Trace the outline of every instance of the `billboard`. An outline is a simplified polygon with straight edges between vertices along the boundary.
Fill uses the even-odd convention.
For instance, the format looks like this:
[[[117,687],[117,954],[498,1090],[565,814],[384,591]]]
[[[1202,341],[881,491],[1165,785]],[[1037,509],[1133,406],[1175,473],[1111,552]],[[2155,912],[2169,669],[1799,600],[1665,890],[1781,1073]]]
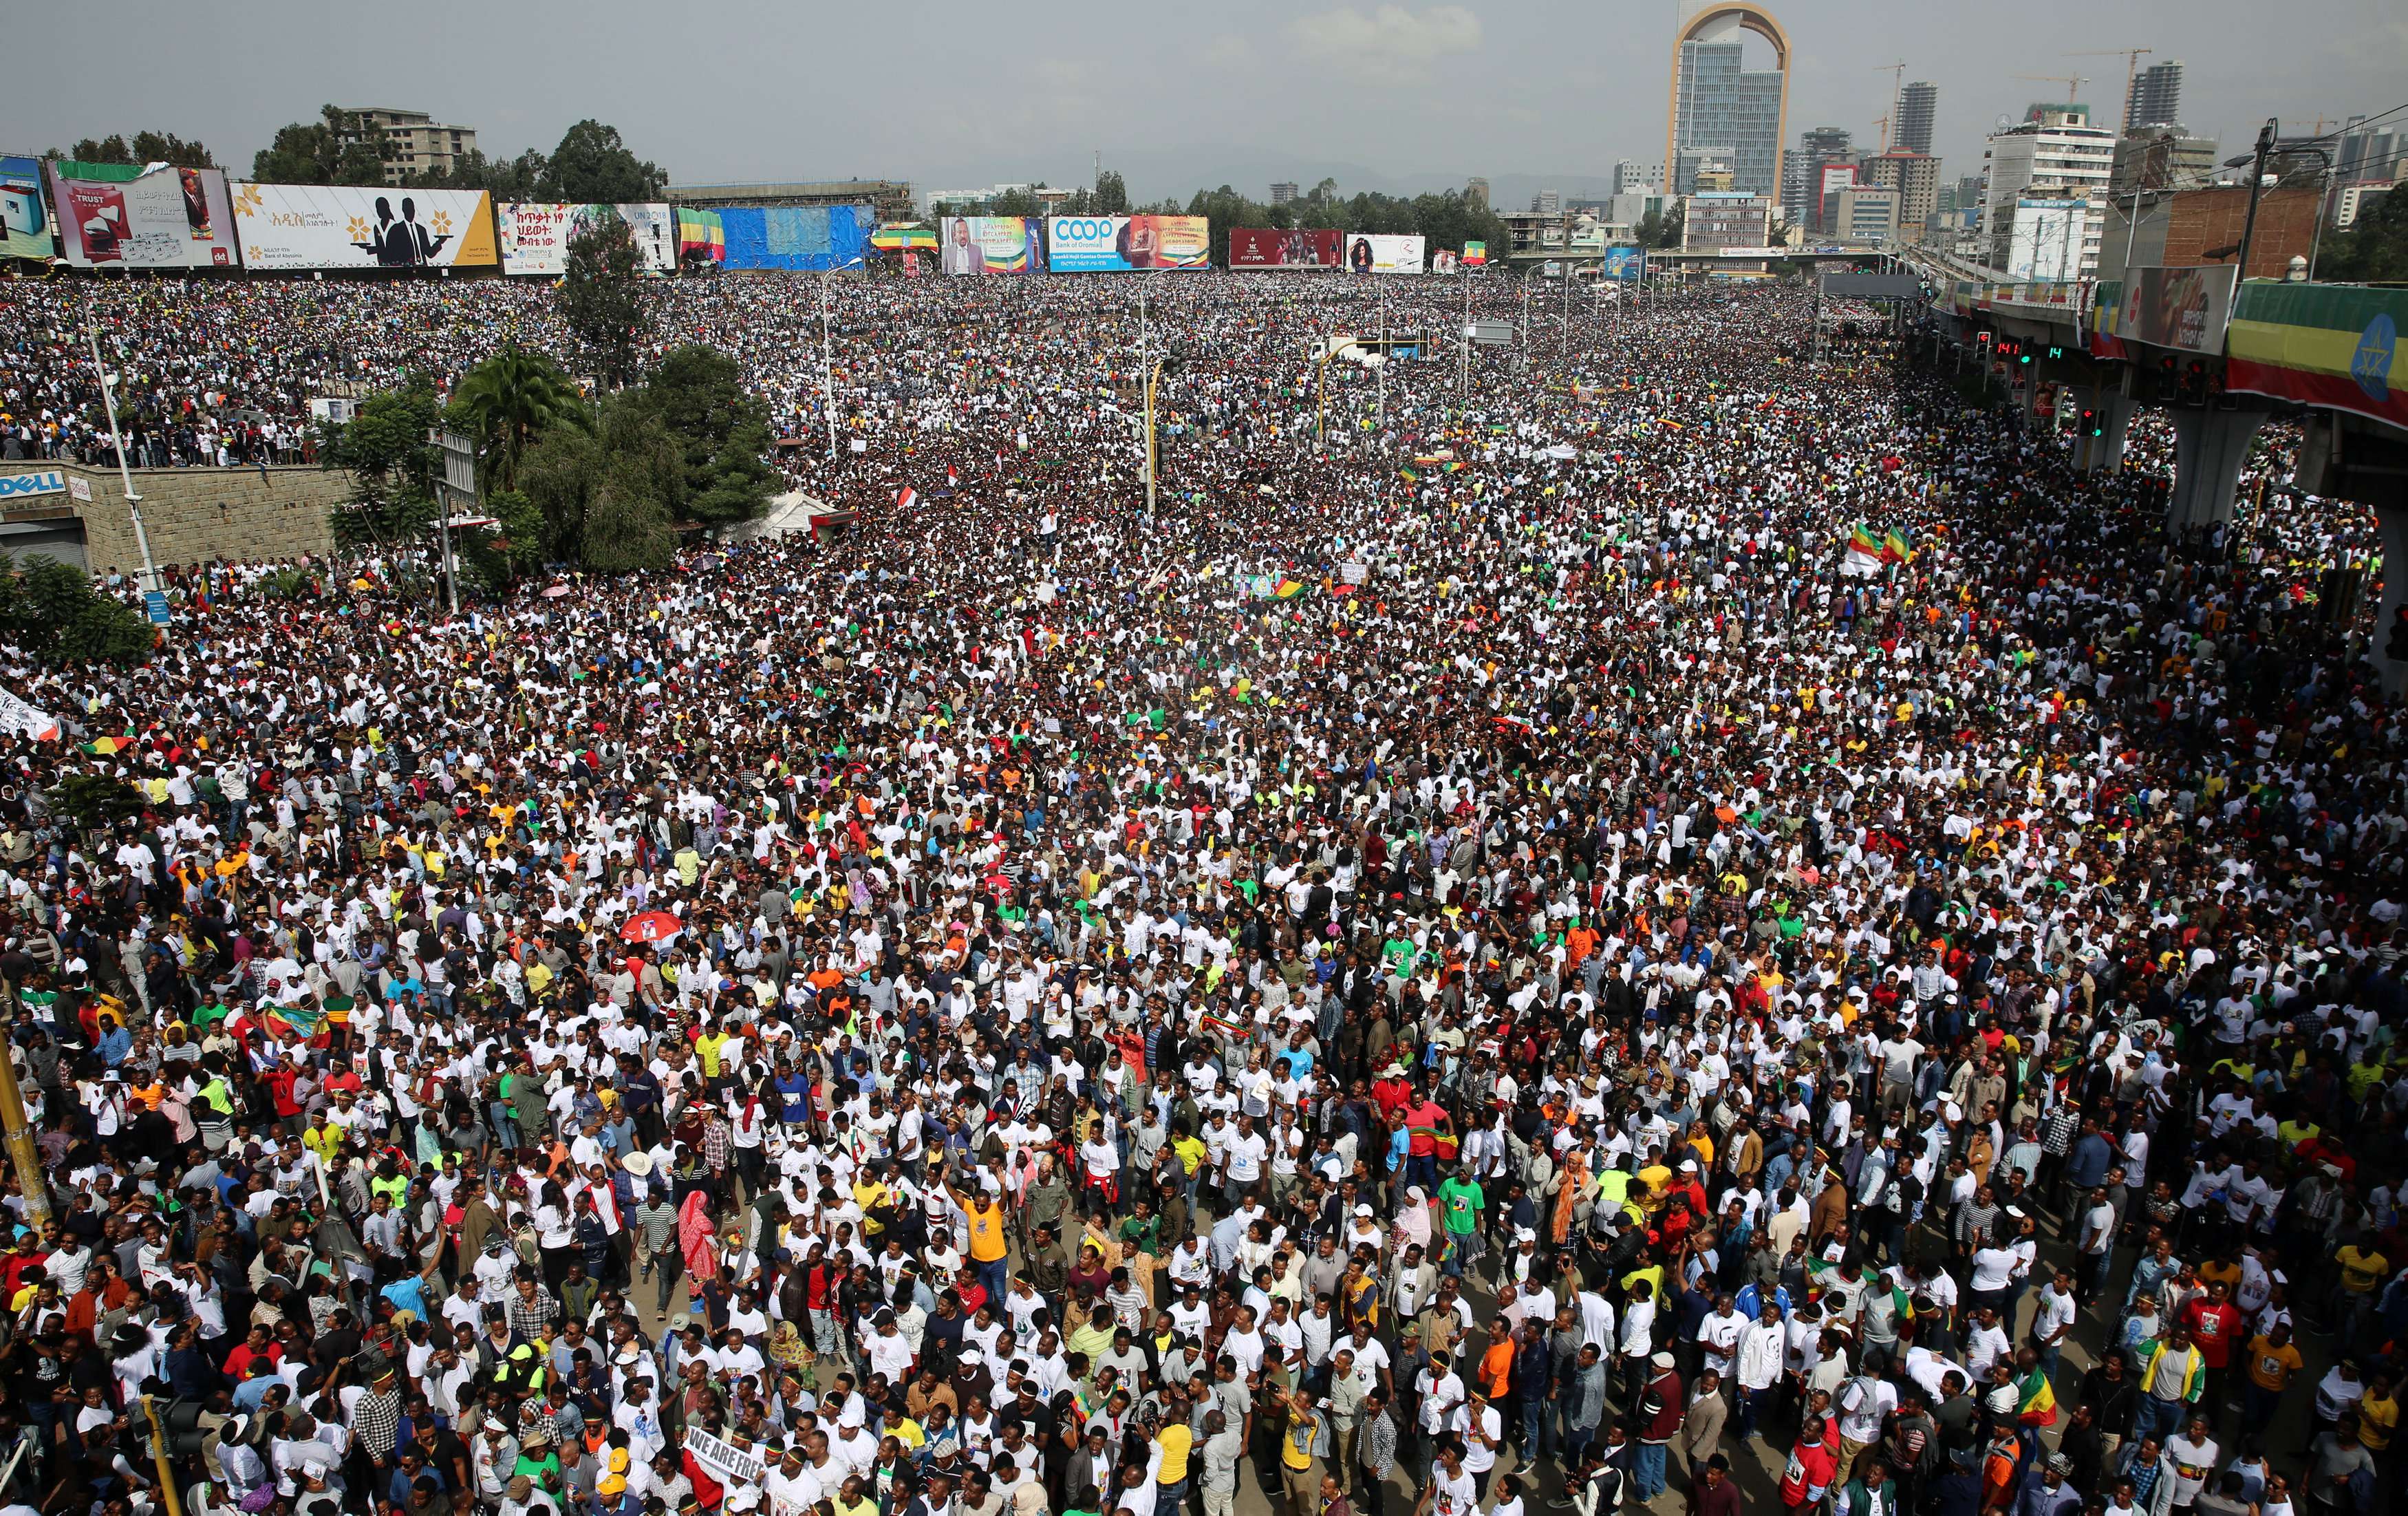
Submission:
[[[2019,282],[2054,282],[2072,281],[2080,277],[2086,236],[2090,227],[2088,201],[2078,198],[2018,198],[2011,225],[2006,271],[2010,280]]]
[[[868,239],[877,224],[867,206],[838,206],[724,207],[718,211],[724,238],[724,267],[732,269],[824,270],[843,267],[867,256]]]
[[[236,224],[222,172],[216,169],[142,168],[53,160],[47,166],[50,203],[56,208],[63,256],[79,267],[174,268],[236,267]]]
[[[2163,348],[2212,354],[2223,353],[2237,269],[2231,264],[2194,267],[2128,268],[2123,282],[2114,335],[2126,342],[2137,341]]]
[[[1043,267],[1040,220],[1033,217],[942,217],[939,227],[940,267],[946,275],[962,276],[1037,272]]]
[[[664,203],[572,204],[515,202],[497,205],[501,264],[505,273],[556,276],[565,272],[569,244],[589,227],[610,220],[624,221],[632,230],[640,272],[658,276],[675,271],[679,244],[672,209]]]
[[[1240,227],[1229,229],[1228,266],[1232,268],[1333,268],[1340,267],[1342,234],[1335,229],[1289,229]]]
[[[433,267],[490,267],[497,265],[490,198],[484,192],[244,183],[236,186],[235,209],[247,267],[257,270],[401,269]]]
[[[0,157],[0,257],[49,260],[54,246],[48,227],[40,164],[27,157]]]
[[[1205,217],[1157,215],[1130,216],[1055,216],[1048,219],[1049,268],[1055,272],[1105,271],[1160,268],[1208,268],[1210,245],[1209,223]]]
[[[1347,236],[1344,253],[1345,267],[1353,272],[1397,273],[1424,273],[1426,238],[1420,235],[1354,234]]]
[[[1645,264],[1644,249],[1630,245],[1613,245],[1604,250],[1600,266],[1600,277],[1606,280],[1636,283],[1643,280]]]

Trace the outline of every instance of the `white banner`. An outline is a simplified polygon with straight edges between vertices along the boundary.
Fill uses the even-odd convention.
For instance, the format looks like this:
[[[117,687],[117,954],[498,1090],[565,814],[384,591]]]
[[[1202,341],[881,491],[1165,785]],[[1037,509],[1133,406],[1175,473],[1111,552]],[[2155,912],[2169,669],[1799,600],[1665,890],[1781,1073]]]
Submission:
[[[665,203],[581,204],[508,202],[496,206],[504,273],[557,276],[565,272],[569,243],[588,226],[614,218],[629,224],[637,250],[639,270],[647,274],[668,275],[677,265],[677,232],[673,209]]]
[[[246,268],[280,270],[494,267],[497,264],[490,198],[484,192],[280,185],[243,182],[235,186],[234,208]]]
[[[1420,235],[1350,234],[1347,238],[1342,267],[1353,272],[1422,274],[1425,270],[1426,238]]]
[[[0,731],[28,736],[39,741],[56,740],[61,734],[61,726],[57,718],[35,707],[11,692],[0,689]]]
[[[64,260],[79,268],[109,266],[131,268],[236,267],[236,225],[228,203],[226,180],[221,170],[163,167],[128,178],[81,177],[69,171],[81,166],[93,175],[117,172],[103,166],[77,166],[59,160],[49,165],[49,180]]]
[[[760,1483],[767,1471],[764,1460],[757,1454],[738,1448],[696,1427],[689,1427],[684,1435],[683,1447],[705,1470],[723,1482]]]
[[[0,477],[0,501],[65,492],[67,488],[67,476],[60,469],[46,469]]]

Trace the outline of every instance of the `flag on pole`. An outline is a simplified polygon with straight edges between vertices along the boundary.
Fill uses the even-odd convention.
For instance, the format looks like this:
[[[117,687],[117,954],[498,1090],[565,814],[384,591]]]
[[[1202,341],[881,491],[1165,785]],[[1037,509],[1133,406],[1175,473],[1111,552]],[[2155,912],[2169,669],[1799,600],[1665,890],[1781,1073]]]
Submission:
[[[1913,561],[1914,552],[1910,539],[1901,528],[1892,527],[1885,533],[1883,542],[1883,555],[1885,560],[1905,563]]]
[[[1283,600],[1292,599],[1301,593],[1306,586],[1301,581],[1283,576],[1276,585],[1272,591],[1273,598]]]
[[[896,500],[897,507],[907,511],[915,507],[919,498],[915,491],[907,485],[898,494]]]
[[[1845,574],[1876,575],[1884,563],[1882,545],[1862,525],[1854,527],[1844,555],[1842,569]]]
[[[1402,466],[1398,470],[1401,477],[1409,482],[1419,482],[1422,476],[1412,466]]]
[[[949,464],[947,470],[947,481],[949,487],[958,486],[958,470],[956,467]]]

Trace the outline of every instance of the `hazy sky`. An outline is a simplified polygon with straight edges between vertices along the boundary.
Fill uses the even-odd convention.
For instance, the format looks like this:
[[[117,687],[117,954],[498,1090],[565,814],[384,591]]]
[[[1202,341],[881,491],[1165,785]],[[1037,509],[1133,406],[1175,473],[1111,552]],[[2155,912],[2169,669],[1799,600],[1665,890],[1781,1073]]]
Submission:
[[[1427,188],[1484,174],[1499,184],[1606,175],[1618,156],[1654,163],[1662,152],[1673,0],[1464,0],[1458,4],[1241,0],[1169,7],[1086,0],[832,6],[741,0],[690,5],[619,0],[413,0],[394,7],[265,0],[21,6],[10,21],[10,85],[0,96],[0,148],[34,152],[80,137],[156,127],[200,138],[240,173],[276,128],[329,102],[413,107],[478,129],[489,154],[551,147],[572,120],[597,116],[681,180],[894,177],[928,188],[975,187],[1000,180],[1086,183],[1095,150],[1145,199],[1226,181],[1259,196],[1273,177],[1384,188]],[[2111,126],[2120,114],[2125,59],[2065,57],[2076,50],[2143,45],[2185,62],[2186,122],[2238,152],[2269,114],[2291,129],[2408,103],[2408,7],[2396,0],[1776,0],[1796,49],[1788,128],[1838,123],[1870,143],[1888,100],[1890,61],[1940,86],[1937,149],[1951,174],[1978,172],[1982,137],[1998,116],[2064,90],[2012,75],[2088,73],[2083,94]]]

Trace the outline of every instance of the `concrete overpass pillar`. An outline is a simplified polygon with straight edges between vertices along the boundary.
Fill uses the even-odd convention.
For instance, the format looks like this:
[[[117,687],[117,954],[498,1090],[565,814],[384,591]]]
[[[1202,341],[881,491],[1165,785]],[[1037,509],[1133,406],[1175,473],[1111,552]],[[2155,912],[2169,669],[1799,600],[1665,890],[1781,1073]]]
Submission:
[[[2114,385],[2094,385],[2080,392],[2082,409],[2095,411],[2102,434],[2095,438],[2083,431],[2075,439],[2075,465],[2086,472],[2115,472],[2120,469],[2134,403]]]
[[[2266,419],[2264,412],[2177,408],[2171,412],[2177,441],[2174,476],[2168,510],[2168,528],[2176,532],[2231,520],[2237,485],[2251,443]]]

